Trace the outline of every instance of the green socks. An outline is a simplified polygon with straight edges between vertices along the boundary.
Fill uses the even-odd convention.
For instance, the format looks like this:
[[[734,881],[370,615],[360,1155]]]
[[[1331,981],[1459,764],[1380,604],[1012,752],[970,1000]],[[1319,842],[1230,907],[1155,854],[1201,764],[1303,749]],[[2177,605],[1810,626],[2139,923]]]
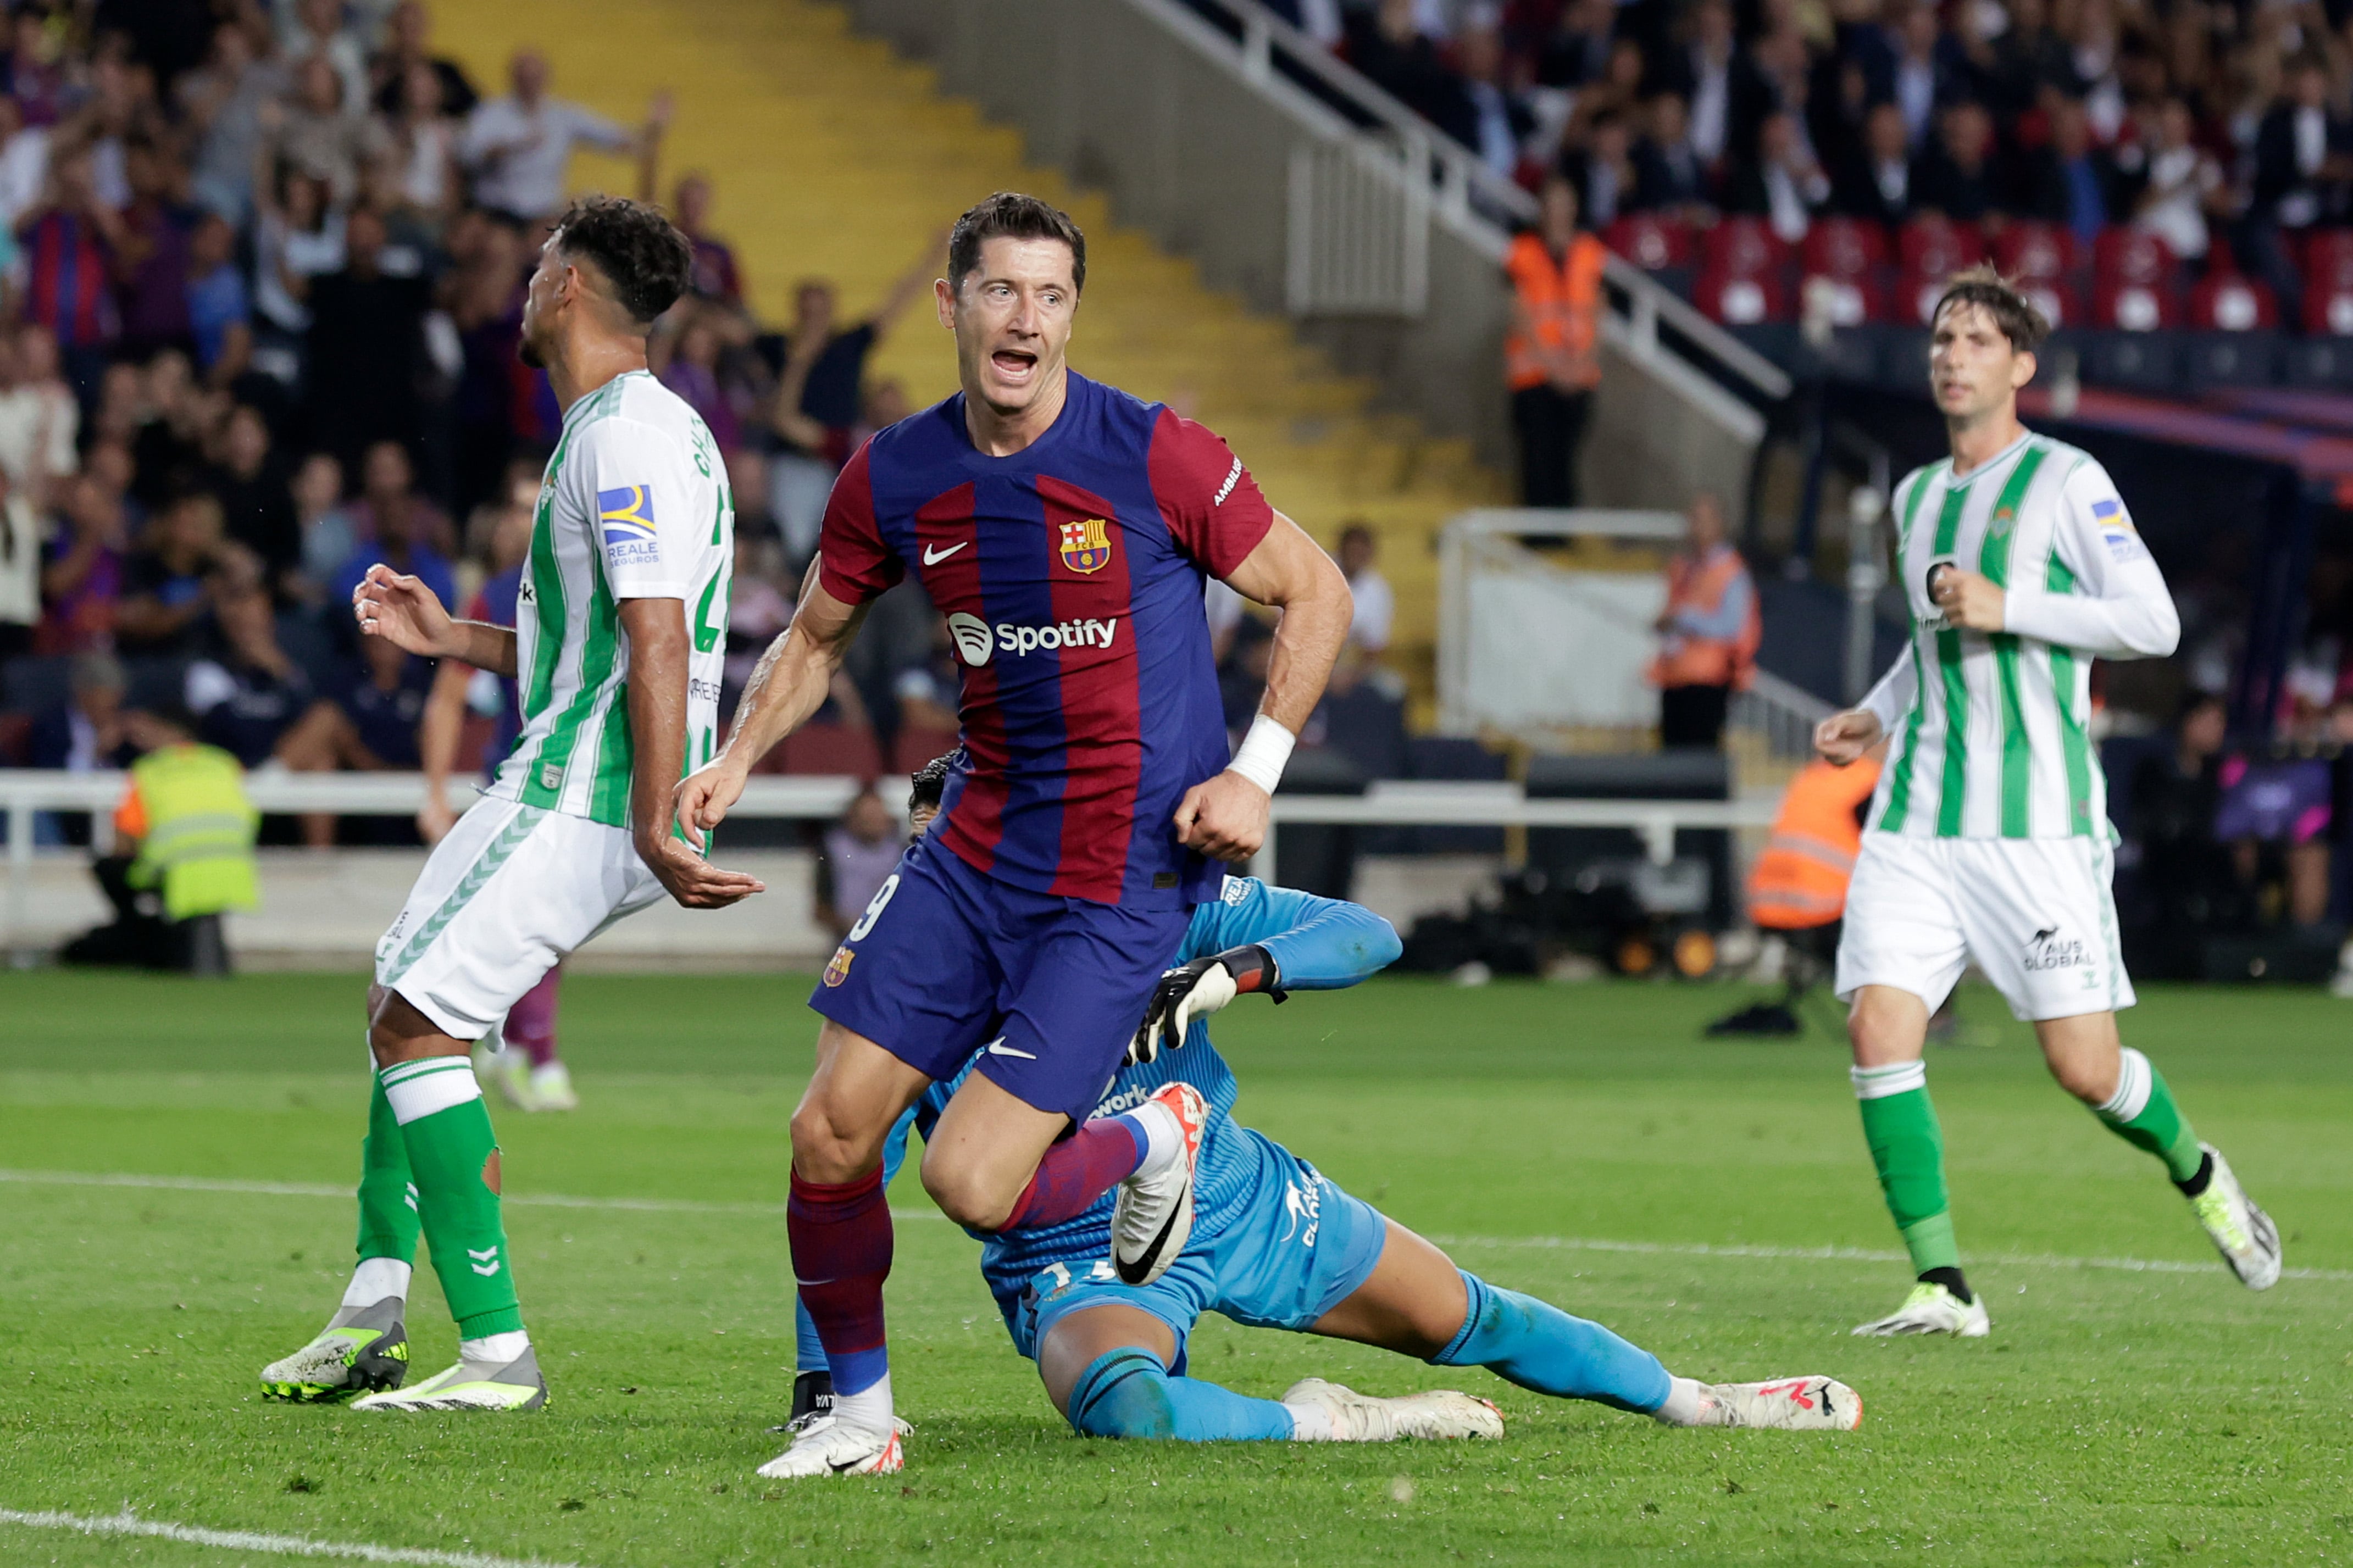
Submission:
[[[2143,1053],[2126,1047],[2122,1050],[2116,1091],[2108,1101],[2095,1108],[2095,1114],[2123,1140],[2163,1161],[2176,1184],[2191,1181],[2199,1172],[2204,1156],[2193,1129],[2181,1114],[2167,1083]]]
[[[497,1184],[497,1149],[491,1125],[468,1057],[425,1058],[384,1068],[379,1075],[381,1093],[397,1127],[417,1194],[421,1224],[443,1291],[464,1341],[521,1330],[522,1325],[512,1274]]]
[[[406,1265],[414,1258],[420,1229],[418,1204],[405,1142],[379,1075],[373,1075],[368,1131],[364,1144],[363,1173],[358,1190],[359,1221],[356,1252],[359,1258],[389,1258]]]
[[[1863,1128],[1887,1205],[1919,1276],[1936,1269],[1957,1269],[1957,1256],[1943,1173],[1941,1133],[1926,1085],[1925,1064],[1917,1060],[1873,1068],[1852,1068],[1850,1072],[1859,1099]]]

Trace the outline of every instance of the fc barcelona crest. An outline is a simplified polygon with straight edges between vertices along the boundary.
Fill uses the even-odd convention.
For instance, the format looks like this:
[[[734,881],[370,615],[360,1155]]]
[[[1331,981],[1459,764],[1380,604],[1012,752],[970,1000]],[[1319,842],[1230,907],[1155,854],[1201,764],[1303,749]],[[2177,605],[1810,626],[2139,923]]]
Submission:
[[[1109,563],[1112,552],[1107,521],[1097,518],[1064,521],[1059,524],[1060,560],[1070,570],[1082,574],[1092,574]]]
[[[823,974],[823,983],[829,987],[838,987],[846,980],[856,953],[845,944],[837,948]]]

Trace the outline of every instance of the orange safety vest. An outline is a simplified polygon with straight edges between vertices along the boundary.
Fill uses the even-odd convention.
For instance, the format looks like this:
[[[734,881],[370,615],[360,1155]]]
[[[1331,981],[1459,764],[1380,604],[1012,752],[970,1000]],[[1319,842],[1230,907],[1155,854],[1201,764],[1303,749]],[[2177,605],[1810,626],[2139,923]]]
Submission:
[[[1593,235],[1579,233],[1565,257],[1556,260],[1540,236],[1529,232],[1515,238],[1505,261],[1505,272],[1514,290],[1524,320],[1515,320],[1504,341],[1509,385],[1514,392],[1551,383],[1546,361],[1564,349],[1585,363],[1578,384],[1587,388],[1599,383],[1599,366],[1594,353],[1600,303],[1600,283],[1606,255],[1604,245]]]
[[[1842,768],[1817,760],[1799,773],[1787,790],[1765,849],[1752,870],[1748,887],[1750,916],[1757,927],[1785,931],[1811,929],[1841,918],[1862,839],[1857,810],[1871,795],[1882,770],[1879,762],[1865,759]]]
[[[1748,612],[1741,630],[1732,638],[1702,637],[1671,631],[1649,671],[1651,682],[1661,687],[1700,686],[1746,687],[1761,639],[1761,617],[1752,581]],[[1704,616],[1715,614],[1733,583],[1747,576],[1747,569],[1738,552],[1727,544],[1719,546],[1701,560],[1679,553],[1668,566],[1667,616],[1687,610]]]

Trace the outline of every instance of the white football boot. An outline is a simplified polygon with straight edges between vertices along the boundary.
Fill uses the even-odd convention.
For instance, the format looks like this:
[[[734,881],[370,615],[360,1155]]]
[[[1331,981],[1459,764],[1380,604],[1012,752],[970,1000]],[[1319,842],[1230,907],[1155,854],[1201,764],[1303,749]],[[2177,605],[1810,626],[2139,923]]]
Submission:
[[[571,1082],[566,1067],[561,1060],[554,1060],[531,1070],[529,1076],[529,1089],[535,1102],[532,1109],[542,1110],[569,1111],[578,1109],[579,1100]]]
[[[1294,1441],[1372,1443],[1410,1438],[1428,1440],[1474,1438],[1501,1439],[1504,1422],[1499,1409],[1489,1401],[1455,1391],[1440,1391],[1393,1397],[1368,1396],[1313,1376],[1294,1384],[1280,1401],[1294,1416]]]
[[[758,1468],[757,1475],[768,1479],[797,1479],[833,1476],[888,1475],[897,1473],[904,1468],[903,1438],[913,1430],[907,1423],[893,1417],[890,1433],[880,1436],[862,1426],[845,1426],[836,1415],[812,1414],[792,1423],[794,1440],[785,1452]]]
[[[1174,1119],[1181,1142],[1178,1153],[1155,1168],[1141,1168],[1117,1186],[1113,1220],[1113,1258],[1120,1280],[1131,1286],[1145,1286],[1158,1279],[1182,1253],[1190,1235],[1194,1215],[1194,1181],[1208,1113],[1206,1100],[1195,1088],[1180,1081],[1166,1085],[1137,1110],[1142,1114],[1163,1113]]]
[[[1965,1304],[1944,1285],[1924,1281],[1916,1284],[1894,1314],[1856,1326],[1852,1331],[1856,1336],[1892,1336],[1944,1333],[1965,1338],[1984,1337],[1989,1332],[1989,1320],[1981,1293]]]
[[[1672,1426],[1811,1430],[1852,1431],[1860,1427],[1862,1415],[1862,1400],[1851,1387],[1828,1377],[1810,1376],[1746,1384],[1695,1384],[1696,1408],[1688,1411],[1688,1418],[1670,1417],[1662,1408],[1656,1418]]]
[[[2239,1280],[2252,1289],[2263,1290],[2276,1283],[2282,1272],[2282,1246],[2275,1224],[2245,1193],[2225,1158],[2211,1145],[2200,1142],[2200,1148],[2213,1162],[2206,1191],[2190,1200],[2195,1215]]]
[[[352,1409],[373,1411],[472,1410],[536,1410],[546,1404],[547,1387],[533,1350],[527,1348],[521,1356],[504,1363],[461,1360],[445,1371],[417,1384],[372,1394],[353,1402]]]

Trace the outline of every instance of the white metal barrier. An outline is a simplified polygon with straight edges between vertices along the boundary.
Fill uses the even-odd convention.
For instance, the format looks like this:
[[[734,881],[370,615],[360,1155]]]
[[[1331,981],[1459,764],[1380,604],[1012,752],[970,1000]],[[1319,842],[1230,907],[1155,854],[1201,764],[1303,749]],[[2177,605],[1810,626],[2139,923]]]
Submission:
[[[1372,784],[1361,797],[1278,794],[1269,831],[1251,868],[1261,878],[1273,877],[1279,830],[1288,825],[1430,826],[1553,828],[1623,828],[1641,836],[1650,858],[1662,865],[1671,858],[1677,829],[1769,827],[1775,807],[1773,801],[1601,800],[1529,798],[1517,783],[1384,781]],[[111,813],[124,790],[123,773],[79,773],[30,770],[0,770],[0,808],[9,815],[6,942],[23,929],[36,847],[32,814],[44,811],[89,812],[100,848],[111,843]],[[422,774],[261,774],[248,777],[246,788],[256,807],[267,813],[330,812],[344,815],[406,815],[419,808],[427,796]],[[791,775],[754,777],[730,816],[827,820],[839,816],[861,786],[854,777]],[[886,804],[903,813],[908,785],[893,775],[876,784]],[[453,805],[471,805],[473,790],[453,784]]]
[[[125,793],[127,775],[117,771],[79,773],[58,771],[0,769],[0,810],[7,814],[7,890],[3,946],[26,929],[31,875],[36,853],[35,814],[42,812],[90,813],[94,847],[102,852],[113,845],[111,813]],[[296,773],[264,772],[248,775],[245,789],[253,805],[265,814],[414,815],[427,799],[422,773]],[[862,786],[854,777],[825,775],[754,776],[730,815],[748,818],[830,820],[839,816]],[[909,785],[903,776],[887,775],[874,785],[885,803],[903,815]],[[471,805],[479,793],[469,784],[452,781],[449,792],[452,805],[460,809]]]
[[[1517,782],[1383,781],[1372,784],[1363,796],[1277,795],[1268,832],[1250,869],[1261,879],[1273,879],[1278,835],[1285,825],[1432,826],[1550,828],[1621,828],[1638,834],[1651,860],[1662,866],[1673,858],[1674,834],[1680,829],[1769,828],[1778,805],[1773,800],[1699,801],[1530,798]]]

